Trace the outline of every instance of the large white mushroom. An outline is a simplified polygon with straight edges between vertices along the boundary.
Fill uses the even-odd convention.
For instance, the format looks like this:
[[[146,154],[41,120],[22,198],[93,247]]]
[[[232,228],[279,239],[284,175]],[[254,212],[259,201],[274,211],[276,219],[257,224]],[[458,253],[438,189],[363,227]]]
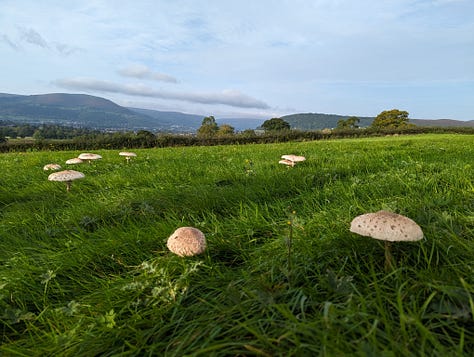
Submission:
[[[423,239],[423,232],[419,225],[410,218],[391,212],[383,210],[377,212],[364,214],[356,217],[351,221],[350,231],[357,234],[370,237],[376,239],[381,240],[385,242],[385,267],[388,271],[393,265],[391,253],[391,242],[410,241],[417,241]]]
[[[102,156],[98,154],[88,153],[82,153],[77,157],[82,160],[88,161],[89,164],[91,164],[92,160],[95,160],[102,159]]]
[[[182,257],[187,256],[192,256],[200,254],[204,252],[206,248],[206,240],[204,235],[199,229],[192,227],[180,227],[168,238],[167,242],[167,246],[170,251]]]
[[[126,160],[127,163],[129,163],[132,157],[136,157],[137,155],[136,153],[132,152],[119,152],[120,157],[121,156],[124,156]]]
[[[66,182],[66,188],[68,192],[70,191],[72,182],[74,180],[83,178],[86,176],[82,173],[77,171],[71,170],[63,170],[65,171],[61,171],[53,173],[48,176],[48,181],[53,181]]]
[[[282,155],[281,158],[287,160],[291,161],[295,163],[304,161],[307,159],[303,156],[300,156],[291,154],[289,155]]]

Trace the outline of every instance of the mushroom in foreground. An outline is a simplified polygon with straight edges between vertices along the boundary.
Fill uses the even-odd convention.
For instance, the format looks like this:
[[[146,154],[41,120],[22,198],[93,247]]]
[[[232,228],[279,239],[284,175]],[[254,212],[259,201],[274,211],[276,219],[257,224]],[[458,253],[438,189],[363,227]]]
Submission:
[[[82,160],[88,161],[89,164],[91,164],[92,160],[95,160],[102,159],[102,156],[97,154],[89,153],[82,153],[77,157]]]
[[[167,246],[169,250],[177,255],[182,257],[187,256],[192,256],[200,254],[204,252],[206,248],[206,240],[204,235],[199,229],[192,227],[180,227],[168,238],[167,242]]]
[[[61,167],[59,164],[50,163],[52,164],[46,164],[43,168],[44,171],[54,170],[58,170],[62,168]]]
[[[120,156],[124,156],[126,160],[127,163],[129,163],[132,157],[136,157],[137,156],[136,153],[132,152],[120,152],[119,154]]]
[[[383,210],[377,212],[364,214],[356,217],[351,221],[350,231],[363,236],[368,236],[375,239],[382,240],[385,242],[385,268],[387,271],[391,269],[393,265],[391,253],[391,242],[406,241],[417,241],[423,239],[423,233],[419,225],[411,219],[407,217],[398,214]]]
[[[282,164],[293,167],[295,164],[296,163],[290,160],[284,159],[282,160],[281,161],[280,159],[279,164]]]
[[[53,181],[66,182],[66,188],[68,192],[70,191],[72,182],[74,180],[83,178],[86,176],[82,173],[77,171],[71,170],[63,170],[65,171],[61,171],[53,173],[48,176],[48,181]]]
[[[66,161],[66,164],[77,164],[84,163],[82,162],[84,161],[79,158],[71,158]]]
[[[282,155],[281,158],[287,160],[292,161],[294,163],[305,161],[307,159],[303,156],[299,156],[291,154],[292,155]]]

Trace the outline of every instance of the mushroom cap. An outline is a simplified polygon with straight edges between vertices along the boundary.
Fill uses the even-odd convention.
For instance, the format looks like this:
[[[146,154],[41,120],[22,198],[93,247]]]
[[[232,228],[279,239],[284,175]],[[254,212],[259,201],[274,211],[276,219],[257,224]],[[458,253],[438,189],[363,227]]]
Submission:
[[[137,155],[136,153],[132,152],[120,152],[119,154],[120,156],[131,157],[136,157]]]
[[[350,231],[364,236],[368,236],[375,239],[393,242],[396,241],[417,241],[423,239],[423,233],[419,225],[411,219],[407,217],[398,214],[383,210],[377,212],[364,214],[356,217],[351,221]]]
[[[299,156],[291,154],[292,155],[282,155],[281,158],[287,160],[294,162],[301,162],[306,160],[307,159],[303,156]]]
[[[78,157],[79,159],[84,160],[91,160],[102,159],[102,156],[97,154],[89,153],[81,153]]]
[[[68,159],[66,162],[66,164],[77,164],[84,163],[82,162],[84,161],[79,158],[71,158],[73,159]]]
[[[283,164],[285,165],[292,166],[292,168],[295,164],[296,163],[292,161],[287,159],[283,159],[285,160],[281,160],[280,159],[279,164]]]
[[[46,164],[43,168],[44,171],[53,170],[57,170],[61,169],[61,166],[58,164],[50,163],[52,164]]]
[[[71,170],[63,170],[65,171],[61,171],[53,173],[48,176],[48,180],[51,181],[58,181],[62,182],[66,181],[72,181],[78,179],[84,178],[86,176],[82,173],[77,171]]]
[[[170,251],[182,257],[185,256],[191,256],[203,253],[206,248],[206,240],[204,235],[199,229],[192,227],[180,227],[168,238],[167,242],[167,246]]]

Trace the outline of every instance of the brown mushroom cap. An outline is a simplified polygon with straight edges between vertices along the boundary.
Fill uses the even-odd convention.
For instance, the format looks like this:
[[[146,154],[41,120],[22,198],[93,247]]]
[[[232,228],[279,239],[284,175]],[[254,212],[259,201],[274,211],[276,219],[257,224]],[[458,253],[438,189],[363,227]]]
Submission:
[[[291,154],[292,155],[282,155],[281,158],[287,160],[294,162],[301,162],[306,160],[307,159],[303,156],[299,156]]]
[[[417,241],[423,239],[423,233],[419,225],[410,218],[394,213],[383,210],[377,212],[364,214],[356,217],[351,221],[350,231],[364,236],[368,236],[375,239],[393,242],[398,241]]]
[[[57,170],[61,169],[61,166],[58,164],[50,163],[52,164],[46,164],[43,168],[44,171],[53,170]]]
[[[182,257],[185,256],[191,256],[203,253],[206,248],[206,240],[204,235],[199,229],[192,227],[181,227],[176,230],[167,240],[167,246],[170,251]]]
[[[73,159],[68,159],[66,162],[66,164],[77,164],[84,163],[82,162],[84,161],[79,158],[71,158]]]
[[[48,180],[51,181],[58,181],[63,182],[72,181],[78,179],[84,178],[86,176],[82,173],[77,171],[71,170],[63,170],[65,171],[61,171],[53,173],[48,176]]]

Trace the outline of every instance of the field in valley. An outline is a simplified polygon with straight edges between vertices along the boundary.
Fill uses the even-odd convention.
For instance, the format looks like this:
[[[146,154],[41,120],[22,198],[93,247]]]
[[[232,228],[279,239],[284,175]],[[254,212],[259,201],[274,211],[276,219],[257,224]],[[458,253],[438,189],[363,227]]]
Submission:
[[[473,135],[432,134],[240,146],[183,147],[135,150],[138,156],[128,165],[116,150],[98,150],[102,160],[70,167],[63,163],[80,152],[33,152],[0,154],[0,329],[0,356],[142,356],[155,355],[178,356],[318,356],[358,355],[363,356],[468,356],[474,349],[474,139]],[[384,269],[384,243],[349,232],[350,221],[358,215],[384,209],[407,216],[419,223],[425,235],[420,242],[393,244],[394,268],[388,271]],[[182,259],[167,250],[166,239],[176,228],[193,225],[206,235],[208,246],[204,255]],[[69,193],[64,183],[48,181],[43,165],[54,162],[84,173],[86,177],[73,183]],[[277,164],[282,154],[303,155],[308,159],[292,168]]]

